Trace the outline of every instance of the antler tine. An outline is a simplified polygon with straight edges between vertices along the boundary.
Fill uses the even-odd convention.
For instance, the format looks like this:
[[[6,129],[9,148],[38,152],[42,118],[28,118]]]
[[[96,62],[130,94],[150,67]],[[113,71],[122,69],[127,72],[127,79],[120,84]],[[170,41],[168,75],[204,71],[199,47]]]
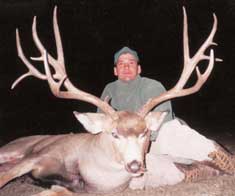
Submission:
[[[48,57],[49,63],[54,69],[56,72],[53,77],[57,79],[61,76],[67,75],[66,72],[65,67],[63,50],[62,43],[59,31],[58,23],[57,18],[57,6],[55,6],[53,13],[53,27],[55,40],[56,44],[57,54],[57,59],[55,59],[52,55],[48,53]],[[32,30],[33,38],[34,41],[36,46],[42,55],[39,57],[31,57],[31,59],[41,61],[43,61],[43,51],[46,50],[39,38],[37,32],[37,20],[36,15],[33,20]]]
[[[57,53],[58,57],[57,55],[57,60],[60,62],[63,67],[63,68],[65,71],[65,67],[63,66],[64,64],[64,56],[62,43],[61,38],[59,31],[58,23],[57,18],[57,6],[55,6],[53,13],[53,24],[54,34],[56,42]]]
[[[28,72],[22,75],[14,81],[14,82],[11,87],[11,89],[14,89],[17,85],[19,83],[25,78],[29,76],[34,76],[40,79],[45,80],[46,80],[46,78],[45,74],[43,74],[36,69],[35,68],[28,60],[25,56],[23,52],[20,39],[18,27],[16,30],[16,40],[17,52],[20,59],[21,59],[28,69]]]
[[[188,27],[187,16],[184,6],[183,8],[184,23],[183,38],[184,60],[183,70],[181,74],[180,78],[176,84],[173,88],[156,97],[150,99],[138,112],[141,116],[145,116],[148,112],[156,106],[163,102],[173,98],[184,96],[192,94],[196,92],[201,88],[208,78],[212,70],[214,65],[214,61],[221,61],[221,59],[214,59],[214,52],[212,48],[210,51],[210,55],[208,56],[204,54],[207,48],[212,45],[217,45],[213,41],[213,39],[217,29],[217,19],[215,14],[213,14],[214,23],[211,31],[209,35],[205,41],[198,50],[195,55],[191,59],[189,50],[188,31]],[[195,84],[191,87],[183,89],[185,86],[192,73],[196,69],[197,76],[197,80]],[[197,65],[201,60],[209,60],[208,66],[202,75]]]

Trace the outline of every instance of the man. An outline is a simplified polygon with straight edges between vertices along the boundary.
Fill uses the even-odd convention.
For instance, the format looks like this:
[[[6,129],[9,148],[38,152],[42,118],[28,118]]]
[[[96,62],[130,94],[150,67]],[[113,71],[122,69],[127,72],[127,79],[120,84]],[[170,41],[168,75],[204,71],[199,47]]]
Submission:
[[[137,52],[127,47],[123,47],[122,49],[115,53],[114,58],[114,74],[119,79],[106,85],[102,94],[100,98],[105,99],[106,96],[111,99],[111,105],[117,110],[137,111],[139,109],[148,101],[148,99],[159,95],[166,91],[163,85],[158,81],[144,77],[140,77],[141,71],[141,66],[139,63],[139,58]],[[153,110],[156,111],[167,111],[169,112],[165,119],[165,122],[173,119],[172,107],[170,101],[169,101],[160,105]]]
[[[170,100],[156,107],[153,111],[167,111],[168,113],[160,130],[151,132],[151,141],[156,141],[151,144],[150,150],[146,158],[147,165],[151,165],[151,163],[160,163],[159,158],[164,160],[163,168],[156,170],[156,166],[147,168],[148,172],[141,179],[139,178],[131,184],[131,188],[140,187],[140,183],[145,184],[141,182],[149,179],[150,183],[155,182],[170,184],[172,179],[172,175],[170,167],[166,167],[166,161],[172,165],[175,163],[182,164],[190,164],[194,163],[207,162],[225,173],[234,174],[235,172],[235,157],[225,151],[222,147],[212,140],[208,139],[200,134],[196,131],[185,124],[180,122],[178,118],[174,119]],[[139,63],[139,58],[137,52],[127,47],[124,47],[114,54],[114,74],[119,79],[106,85],[101,97],[103,100],[107,98],[111,99],[111,103],[112,107],[118,110],[136,111],[148,101],[148,99],[159,95],[166,90],[160,82],[140,76],[141,71],[141,67]],[[181,168],[178,164],[179,169],[183,171],[185,180],[191,180],[205,174],[204,168],[199,165],[187,169]],[[163,183],[162,175],[166,179]],[[160,174],[155,172],[159,171],[164,172]]]

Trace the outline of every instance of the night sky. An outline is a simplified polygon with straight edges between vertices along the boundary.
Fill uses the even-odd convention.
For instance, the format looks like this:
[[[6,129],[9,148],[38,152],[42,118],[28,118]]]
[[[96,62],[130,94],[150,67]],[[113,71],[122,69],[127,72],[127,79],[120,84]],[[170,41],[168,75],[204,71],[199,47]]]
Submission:
[[[26,56],[38,56],[39,54],[33,42],[31,30],[33,15],[37,16],[37,26],[39,37],[51,55],[56,56],[55,44],[53,35],[52,20],[53,9],[56,4],[58,8],[58,19],[62,40],[68,76],[77,87],[99,97],[106,83],[115,80],[113,73],[113,54],[123,46],[128,46],[138,51],[141,60],[142,70],[142,75],[161,81],[168,90],[173,86],[179,77],[183,62],[182,39],[182,26],[183,22],[182,5],[186,7],[188,16],[191,56],[206,38],[210,31],[213,23],[212,12],[218,16],[218,29],[214,41],[219,45],[214,47],[216,57],[222,58],[223,62],[216,62],[214,69],[207,82],[200,91],[196,94],[176,99],[172,101],[174,111],[176,115],[184,120],[191,126],[202,132],[209,131],[229,132],[234,133],[235,92],[234,88],[235,74],[234,64],[235,58],[235,0],[150,0],[146,1],[140,0],[101,0],[97,1],[85,0],[66,0],[62,1],[48,0],[0,0],[0,99],[0,140],[7,140],[22,136],[36,134],[49,134],[73,132],[78,132],[83,129],[73,116],[73,111],[90,112],[97,110],[93,105],[78,101],[62,100],[54,97],[50,91],[47,82],[30,77],[22,81],[14,90],[10,90],[11,84],[22,74],[26,72],[26,68],[17,55],[15,41],[15,29],[19,28],[23,48]],[[42,71],[42,64],[33,62]],[[206,62],[202,62],[200,68],[205,68]]]

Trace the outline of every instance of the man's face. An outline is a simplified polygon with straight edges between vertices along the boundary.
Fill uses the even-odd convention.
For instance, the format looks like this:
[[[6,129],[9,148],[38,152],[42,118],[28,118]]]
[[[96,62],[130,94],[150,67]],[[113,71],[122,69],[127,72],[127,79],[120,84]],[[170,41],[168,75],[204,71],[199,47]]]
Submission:
[[[114,75],[118,77],[118,79],[123,80],[121,81],[127,82],[135,79],[137,75],[141,73],[141,67],[138,63],[136,59],[133,55],[129,53],[125,53],[125,54],[120,55],[120,57],[119,57],[116,65],[114,68]]]

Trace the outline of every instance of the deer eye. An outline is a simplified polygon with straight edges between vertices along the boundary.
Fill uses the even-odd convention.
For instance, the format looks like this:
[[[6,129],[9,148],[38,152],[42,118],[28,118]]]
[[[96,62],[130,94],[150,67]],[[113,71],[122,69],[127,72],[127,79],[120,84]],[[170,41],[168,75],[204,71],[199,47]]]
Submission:
[[[144,133],[140,134],[139,137],[142,138],[143,138],[147,135],[148,131],[149,130],[145,130]]]
[[[140,138],[144,138],[146,136],[146,132],[141,134],[140,133]]]
[[[120,138],[116,132],[112,132],[112,135],[115,139],[119,139]]]

